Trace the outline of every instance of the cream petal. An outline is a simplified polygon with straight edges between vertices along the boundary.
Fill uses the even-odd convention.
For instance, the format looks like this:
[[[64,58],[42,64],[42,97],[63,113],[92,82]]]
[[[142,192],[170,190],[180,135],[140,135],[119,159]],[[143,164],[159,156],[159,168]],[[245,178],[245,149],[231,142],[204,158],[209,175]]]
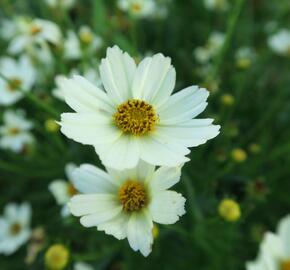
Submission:
[[[189,153],[189,150],[185,147],[181,145],[165,143],[152,136],[148,136],[143,138],[140,142],[140,153],[141,159],[151,164],[159,166],[175,166],[183,163],[189,160],[185,155]]]
[[[140,155],[139,138],[131,136],[123,135],[113,142],[114,143],[103,145],[95,145],[96,152],[99,154],[100,158],[105,166],[120,170],[125,169],[132,168],[136,166],[138,162]]]
[[[185,214],[185,212],[184,205],[186,200],[185,199],[182,195],[174,191],[163,191],[153,196],[152,200],[149,205],[149,210],[151,215],[154,222],[162,224],[172,224],[179,220],[179,216],[180,217]]]
[[[105,172],[102,170],[92,165],[88,164],[84,164],[80,166],[81,167],[75,169],[72,175],[71,179],[76,189],[82,193],[88,194],[97,193],[115,193],[118,186],[117,181],[113,180],[110,175]]]
[[[59,78],[58,82],[60,90],[64,93],[65,100],[68,105],[77,112],[85,112],[106,113],[112,115],[115,110],[113,104],[108,97],[104,91],[98,88],[81,76],[75,74],[72,79],[63,78]]]
[[[265,236],[263,241],[261,245],[261,251],[265,254],[269,254],[272,259],[270,260],[274,260],[278,258],[283,258],[284,253],[281,239],[276,235],[272,233],[268,232]]]
[[[32,213],[31,206],[27,203],[22,203],[19,207],[18,216],[19,220],[23,226],[28,226],[30,223],[30,221]]]
[[[205,109],[207,105],[206,101],[209,95],[208,91],[202,88],[198,88],[197,86],[191,86],[187,88],[178,92],[170,97],[169,99],[164,105],[157,109],[158,114],[160,118],[160,125],[169,125],[177,123],[181,123],[195,117],[199,114]]]
[[[106,222],[102,223],[98,225],[98,230],[101,231],[105,231],[106,234],[112,235],[119,240],[126,238],[127,234],[127,227],[129,219],[130,216],[126,214],[123,212],[122,212],[114,218]]]
[[[108,48],[106,58],[102,60],[100,67],[100,75],[104,86],[108,94],[113,101],[116,106],[131,98],[132,97],[131,90],[132,81],[136,70],[136,65],[133,59],[128,54],[121,51],[119,47],[115,46],[112,48]]]
[[[219,133],[220,125],[214,125],[210,124],[205,126],[201,125],[200,126],[187,124],[189,125],[177,126],[161,126],[156,129],[155,137],[164,142],[170,144],[181,144],[187,147],[197,146],[204,143],[208,140],[216,137]]]
[[[61,116],[61,132],[69,138],[81,143],[90,145],[108,143],[112,143],[121,136],[121,131],[111,124],[110,118],[101,114],[93,113],[62,113]]]
[[[77,216],[81,216],[93,214],[98,215],[98,214],[102,215],[106,213],[104,212],[109,212],[116,208],[122,207],[119,203],[116,195],[108,194],[79,194],[81,195],[76,195],[72,197],[68,205],[70,210],[73,215]]]
[[[290,258],[290,220],[290,215],[288,215],[279,222],[277,233],[281,240],[283,246],[284,254],[285,257]]]
[[[153,239],[152,231],[153,225],[153,223],[149,215],[146,211],[144,211],[140,213],[133,213],[130,218],[128,223],[127,230],[127,235],[129,244],[134,251],[140,250],[143,256],[148,256],[152,249]]]
[[[55,198],[57,204],[62,205],[63,205],[69,201],[70,197],[68,193],[68,182],[67,182],[63,180],[56,180],[50,183],[48,188]]]
[[[161,54],[157,54],[152,57],[145,58],[138,66],[136,72],[133,82],[132,88],[133,98],[144,100],[153,105],[158,106],[165,102],[169,97],[174,89],[176,76],[175,70],[171,64],[171,60],[169,57],[165,57]]]
[[[157,169],[154,173],[152,177],[148,182],[148,184],[152,193],[163,191],[168,189],[174,185],[178,182],[179,182],[181,174],[181,169],[182,165],[177,167],[161,167]]]

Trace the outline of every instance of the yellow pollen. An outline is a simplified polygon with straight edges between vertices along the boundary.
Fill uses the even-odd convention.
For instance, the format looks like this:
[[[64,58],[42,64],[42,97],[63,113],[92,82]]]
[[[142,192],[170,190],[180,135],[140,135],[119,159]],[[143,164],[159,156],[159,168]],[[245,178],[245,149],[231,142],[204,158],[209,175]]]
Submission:
[[[67,190],[68,193],[70,197],[71,197],[77,194],[78,192],[75,188],[71,183],[68,183]]]
[[[80,37],[81,41],[87,44],[92,42],[93,38],[92,34],[88,31],[84,31],[80,33]]]
[[[20,88],[22,83],[22,81],[18,78],[13,78],[9,80],[8,85],[9,90],[14,91]]]
[[[30,33],[33,35],[35,35],[42,31],[42,28],[40,26],[34,25],[33,25],[30,30]]]
[[[18,234],[19,234],[19,233],[21,230],[21,225],[19,223],[15,223],[11,225],[10,228],[10,234],[14,236]]]
[[[148,198],[147,193],[143,184],[139,182],[128,180],[122,186],[119,191],[119,199],[123,206],[123,209],[128,212],[138,211],[144,207],[147,203],[148,202]]]
[[[119,105],[116,112],[113,116],[113,118],[117,126],[125,133],[135,135],[144,135],[149,132],[153,130],[158,118],[154,110],[153,106],[152,106],[144,101],[136,99],[132,99]]]
[[[290,260],[286,260],[288,261],[283,261],[281,265],[281,270],[290,270]]]

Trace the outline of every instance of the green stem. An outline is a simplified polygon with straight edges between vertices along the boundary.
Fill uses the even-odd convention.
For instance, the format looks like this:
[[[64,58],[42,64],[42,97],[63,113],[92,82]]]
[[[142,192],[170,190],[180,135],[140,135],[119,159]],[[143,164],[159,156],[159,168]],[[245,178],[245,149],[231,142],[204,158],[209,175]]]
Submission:
[[[209,76],[208,81],[211,82],[217,79],[218,76],[220,72],[220,69],[226,57],[226,55],[230,47],[237,25],[240,14],[242,10],[243,5],[245,2],[245,0],[236,0],[236,3],[234,7],[233,12],[231,12],[231,16],[228,21],[228,25],[225,40],[221,49],[217,57],[215,62],[211,73]]]
[[[195,198],[195,191],[191,180],[188,175],[184,172],[183,175],[183,182],[187,192],[188,203],[190,207],[191,212],[190,212],[192,216],[195,221],[199,221],[203,219],[202,214],[200,210],[197,205]]]
[[[42,109],[48,113],[52,116],[56,118],[58,118],[60,114],[53,108],[44,102],[33,94],[27,91],[24,91],[22,88],[18,87],[17,90],[21,91],[28,100],[32,103],[38,107]],[[9,79],[7,77],[0,73],[0,77],[4,80],[9,83]]]

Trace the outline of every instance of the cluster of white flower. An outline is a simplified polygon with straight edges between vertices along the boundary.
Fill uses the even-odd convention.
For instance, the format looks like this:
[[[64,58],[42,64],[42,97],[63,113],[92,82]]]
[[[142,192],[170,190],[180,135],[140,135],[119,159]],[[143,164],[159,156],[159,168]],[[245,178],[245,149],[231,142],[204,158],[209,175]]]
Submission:
[[[106,172],[90,164],[83,164],[68,175],[75,189],[71,189],[69,184],[62,181],[57,181],[51,184],[50,188],[55,195],[58,203],[64,204],[75,191],[82,193],[73,196],[70,200],[69,207],[72,214],[79,217],[82,225],[86,227],[95,227],[120,239],[127,238],[131,247],[135,251],[139,250],[146,257],[151,251],[153,240],[153,222],[163,224],[174,224],[185,212],[184,206],[185,200],[182,195],[169,189],[180,180],[181,170],[183,163],[188,161],[189,147],[197,146],[216,136],[219,132],[220,127],[212,124],[213,119],[194,119],[207,107],[208,90],[195,86],[191,86],[172,95],[174,89],[176,73],[170,59],[160,54],[145,58],[138,66],[130,56],[116,46],[108,48],[106,58],[101,60],[100,75],[104,90],[93,84],[83,77],[75,75],[70,79],[62,78],[58,79],[58,85],[66,102],[75,112],[62,114],[60,123],[62,133],[74,140],[83,144],[92,145],[106,168]]]

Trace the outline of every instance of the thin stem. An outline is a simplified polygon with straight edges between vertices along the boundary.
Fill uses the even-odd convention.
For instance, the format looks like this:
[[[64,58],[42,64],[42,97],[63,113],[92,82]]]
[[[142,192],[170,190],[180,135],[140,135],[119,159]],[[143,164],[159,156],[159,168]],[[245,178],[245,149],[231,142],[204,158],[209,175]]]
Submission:
[[[27,99],[37,106],[37,107],[41,108],[47,112],[52,116],[56,118],[60,117],[59,116],[59,113],[53,108],[34,95],[31,93],[22,89],[23,88],[18,87],[17,90],[21,91]],[[9,83],[9,79],[7,77],[0,73],[0,77],[4,80]]]
[[[221,67],[226,57],[226,55],[230,47],[237,25],[240,14],[242,10],[243,5],[245,2],[245,0],[236,0],[236,3],[234,7],[233,12],[231,12],[231,16],[228,21],[228,25],[225,40],[221,49],[220,52],[217,57],[211,73],[209,76],[208,81],[210,82],[216,80],[219,74],[220,70]]]

